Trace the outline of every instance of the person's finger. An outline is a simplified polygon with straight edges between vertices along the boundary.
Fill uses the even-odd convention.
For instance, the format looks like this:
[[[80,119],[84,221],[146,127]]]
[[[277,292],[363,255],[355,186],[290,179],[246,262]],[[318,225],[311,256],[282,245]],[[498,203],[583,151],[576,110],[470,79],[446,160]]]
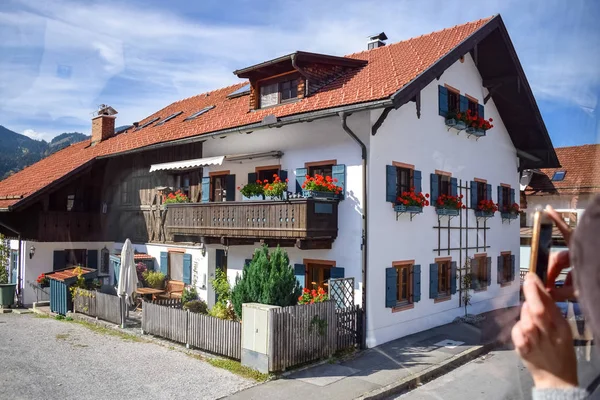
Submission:
[[[530,352],[530,347],[525,336],[523,334],[520,323],[519,321],[512,329],[511,333],[511,337],[516,350],[519,355],[523,358]]]
[[[568,300],[576,299],[577,293],[574,287],[565,285],[564,287],[556,288],[549,288],[548,290],[550,295],[555,302],[562,302]]]
[[[528,311],[532,321],[541,332],[542,335],[549,335],[552,329],[551,316],[549,312],[551,306],[555,306],[550,296],[546,291],[540,279],[534,273],[528,273],[523,286],[523,291],[525,299],[528,304]]]
[[[539,342],[539,330],[533,322],[530,312],[529,307],[527,302],[522,304],[521,312],[520,325],[521,331],[523,335],[527,340],[528,344],[533,347]]]
[[[570,261],[569,250],[564,251],[551,253],[549,257],[548,267],[547,282],[546,286],[552,289],[555,285],[556,278],[559,276],[563,269],[570,267]]]
[[[552,206],[547,205],[545,209],[548,215],[554,222],[562,234],[568,246],[569,246],[572,231],[565,222],[559,214],[554,210]]]

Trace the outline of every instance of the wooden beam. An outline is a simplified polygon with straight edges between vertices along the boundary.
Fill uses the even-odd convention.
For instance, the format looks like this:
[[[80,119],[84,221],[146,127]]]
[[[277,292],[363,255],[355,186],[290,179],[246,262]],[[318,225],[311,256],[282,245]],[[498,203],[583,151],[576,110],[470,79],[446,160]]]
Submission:
[[[327,249],[332,249],[332,239],[310,240],[311,239],[305,240],[298,239],[296,242],[296,247],[299,249],[304,250]]]
[[[519,77],[516,75],[501,75],[503,76],[499,76],[488,78],[484,78],[482,81],[482,85],[487,88],[500,85],[500,84],[509,83],[513,81]]]
[[[389,113],[393,108],[394,107],[386,107],[381,114],[377,120],[373,125],[372,130],[372,136],[376,135],[377,132],[387,117]]]

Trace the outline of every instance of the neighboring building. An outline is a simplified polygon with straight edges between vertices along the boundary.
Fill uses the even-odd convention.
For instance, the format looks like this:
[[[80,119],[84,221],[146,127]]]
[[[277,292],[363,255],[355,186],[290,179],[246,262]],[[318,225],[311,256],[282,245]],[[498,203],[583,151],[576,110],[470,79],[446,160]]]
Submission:
[[[517,304],[519,285],[514,278],[519,248],[518,223],[508,224],[498,215],[488,220],[476,217],[473,210],[463,210],[457,218],[436,215],[435,198],[442,194],[463,194],[468,205],[500,196],[506,204],[514,200],[520,170],[559,166],[558,161],[528,84],[500,15],[386,46],[381,40],[369,44],[370,50],[343,57],[297,52],[234,72],[249,81],[175,102],[126,130],[114,135],[114,115],[104,108],[92,122],[92,142],[78,143],[0,182],[0,231],[24,239],[19,273],[21,286],[44,268],[48,270],[76,262],[98,263],[111,278],[111,262],[100,254],[114,254],[128,236],[138,251],[154,257],[156,266],[174,278],[199,287],[201,296],[212,304],[215,297],[208,283],[217,268],[225,270],[232,283],[260,243],[285,246],[300,282],[323,284],[331,277],[355,277],[355,301],[366,308],[366,345],[373,346],[448,322],[463,313],[457,289],[466,258],[472,258],[479,282],[469,311],[477,313]],[[258,179],[270,179],[274,173],[290,180],[288,201],[244,201],[236,187]],[[343,188],[343,201],[301,199],[305,175],[331,175]],[[493,120],[494,127],[482,138],[445,126],[447,112],[468,110]],[[432,205],[419,214],[398,214],[392,209],[397,195],[411,186],[431,194]],[[161,205],[165,187],[180,188],[190,196],[191,204]],[[34,257],[25,256],[32,245],[37,248]],[[75,254],[68,249],[87,249]]]
[[[559,212],[570,227],[575,228],[583,213],[594,197],[600,194],[600,144],[591,144],[589,145],[575,146],[556,148],[556,153],[561,166],[557,168],[536,169],[528,172],[531,176],[531,180],[522,193],[524,210],[521,223],[521,269],[525,270],[529,268],[530,246],[532,231],[533,215],[536,209],[542,209],[549,204]],[[553,251],[566,250],[566,246],[559,231],[554,228],[553,237]]]

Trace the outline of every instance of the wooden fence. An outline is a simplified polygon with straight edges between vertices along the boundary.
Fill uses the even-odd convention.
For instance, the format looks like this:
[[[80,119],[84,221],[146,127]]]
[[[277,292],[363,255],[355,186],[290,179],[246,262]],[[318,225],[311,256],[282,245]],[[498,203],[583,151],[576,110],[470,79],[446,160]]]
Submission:
[[[144,302],[142,309],[142,331],[146,333],[159,336],[213,353],[239,360],[241,356],[241,322],[223,320],[205,315],[192,313],[167,306]]]
[[[358,305],[345,308],[336,308],[337,340],[337,350],[341,350],[351,348],[361,343],[361,335],[362,331],[361,326],[362,320],[361,309]]]
[[[337,322],[335,304],[332,300],[322,303],[278,308],[269,310],[269,318],[271,322],[270,330],[270,371],[280,371],[295,366],[331,356],[337,350]]]
[[[152,300],[152,304],[153,304],[170,307],[172,308],[181,309],[183,305],[181,299],[177,299],[175,298],[173,299],[160,299]]]
[[[78,289],[73,299],[73,308],[74,312],[81,313],[117,324],[121,323],[121,306],[119,297],[94,291]]]

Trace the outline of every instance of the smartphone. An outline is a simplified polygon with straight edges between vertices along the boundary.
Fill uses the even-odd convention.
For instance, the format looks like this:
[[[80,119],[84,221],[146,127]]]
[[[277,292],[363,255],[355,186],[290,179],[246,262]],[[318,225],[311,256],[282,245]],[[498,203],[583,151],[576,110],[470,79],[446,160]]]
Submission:
[[[545,285],[547,281],[548,264],[552,241],[552,231],[553,223],[545,211],[536,211],[534,215],[530,262],[529,271],[536,274],[541,280]]]

